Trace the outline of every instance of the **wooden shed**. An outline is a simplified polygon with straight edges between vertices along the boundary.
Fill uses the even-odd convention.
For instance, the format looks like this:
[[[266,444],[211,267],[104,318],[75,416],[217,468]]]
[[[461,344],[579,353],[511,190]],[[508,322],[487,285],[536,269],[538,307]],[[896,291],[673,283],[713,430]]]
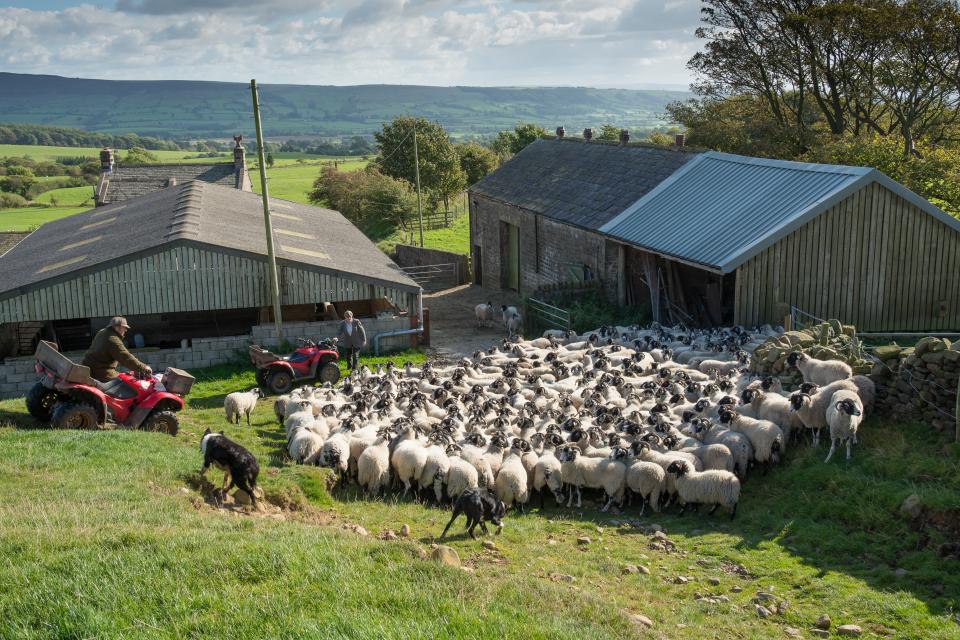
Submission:
[[[600,279],[609,298],[621,304],[648,304],[654,319],[704,326],[735,323],[747,325],[780,324],[793,307],[819,318],[838,318],[867,332],[960,331],[960,222],[882,173],[870,168],[801,163],[710,152],[678,153],[677,149],[651,150],[557,139],[537,141],[471,189],[471,232],[474,260],[484,285],[518,289],[525,295],[575,279]],[[516,226],[517,241],[502,231]]]
[[[176,346],[183,338],[246,334],[254,324],[270,320],[270,303],[261,199],[258,194],[198,181],[192,181],[43,225],[0,258],[0,318],[7,355],[29,351],[31,343],[41,335],[56,339],[66,349],[86,348],[91,334],[111,315],[126,315],[148,346]],[[337,305],[349,306],[360,316],[386,311],[416,314],[420,288],[351,223],[335,211],[273,199],[274,232],[282,303],[285,317],[292,320],[324,320]]]

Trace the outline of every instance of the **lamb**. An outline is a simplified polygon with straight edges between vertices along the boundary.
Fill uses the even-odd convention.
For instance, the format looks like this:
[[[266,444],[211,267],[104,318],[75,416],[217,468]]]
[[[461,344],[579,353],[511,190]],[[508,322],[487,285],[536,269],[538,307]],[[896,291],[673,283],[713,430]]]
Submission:
[[[475,306],[475,310],[476,324],[477,328],[488,327],[493,318],[494,312],[494,308],[489,301],[486,303],[482,303]]]
[[[800,352],[794,352],[789,355],[786,361],[787,365],[797,368],[801,373],[805,381],[814,383],[818,385],[827,385],[836,381],[848,379],[853,376],[852,368],[844,362],[837,360],[819,360]]]
[[[733,473],[719,470],[695,471],[686,463],[682,461],[675,461],[669,465],[667,472],[675,477],[675,483],[682,507],[680,514],[684,513],[687,504],[712,504],[713,508],[708,513],[713,514],[720,505],[729,509],[731,513],[731,519],[735,518],[740,494],[740,481]]]
[[[851,444],[857,443],[857,431],[863,415],[863,408],[859,396],[854,392],[847,390],[840,390],[833,394],[826,412],[826,419],[830,429],[831,446],[824,463],[828,462],[833,455],[838,439],[846,443],[847,460],[851,459]]]
[[[496,477],[494,487],[494,494],[510,509],[516,502],[522,509],[529,499],[528,474],[523,466],[521,456],[531,448],[528,442],[518,438],[512,442],[510,452],[504,460]]]
[[[245,415],[247,425],[250,426],[250,415],[255,408],[258,400],[264,396],[258,387],[246,392],[236,392],[228,394],[225,398],[224,405],[227,421],[232,424],[239,424],[241,415]]]
[[[357,461],[357,481],[370,495],[377,496],[381,490],[386,490],[390,482],[389,428],[380,428],[377,434],[377,440],[363,450]]]

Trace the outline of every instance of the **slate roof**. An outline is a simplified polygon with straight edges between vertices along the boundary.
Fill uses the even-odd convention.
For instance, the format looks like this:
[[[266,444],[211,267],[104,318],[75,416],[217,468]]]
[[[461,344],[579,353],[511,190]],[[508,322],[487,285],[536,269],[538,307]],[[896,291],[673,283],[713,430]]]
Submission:
[[[0,256],[1,256],[19,243],[24,238],[31,234],[28,232],[2,232],[0,235]]]
[[[724,273],[728,273],[837,203],[872,182],[877,182],[920,208],[955,230],[960,231],[960,222],[944,213],[925,199],[873,168],[804,163],[708,152],[696,157],[601,228],[600,232],[627,243],[659,254],[692,262]]]
[[[663,148],[635,145],[622,145],[563,138],[538,140],[529,145],[502,166],[472,186],[469,191],[540,214],[552,219],[592,230],[598,229],[672,174],[679,168],[698,155],[696,151],[685,148]]]
[[[49,280],[123,261],[127,257],[179,243],[215,249],[220,248],[255,256],[266,256],[262,203],[258,194],[193,180],[140,197],[46,223],[0,258],[0,297],[7,297],[38,286]],[[336,211],[271,198],[275,249],[278,261],[370,283],[416,292],[421,288],[404,273],[357,228]]]
[[[200,164],[130,165],[119,165],[106,175],[108,180],[106,192],[103,202],[107,204],[113,204],[146,195],[167,187],[173,181],[177,184],[182,184],[191,180],[199,180],[209,183],[236,188],[240,188],[233,161],[226,163]]]

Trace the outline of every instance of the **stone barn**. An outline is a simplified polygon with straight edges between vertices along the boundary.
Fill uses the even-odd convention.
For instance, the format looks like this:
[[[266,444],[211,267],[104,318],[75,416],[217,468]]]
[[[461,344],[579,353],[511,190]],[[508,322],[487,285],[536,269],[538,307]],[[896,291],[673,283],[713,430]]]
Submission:
[[[819,318],[838,318],[867,332],[960,331],[960,257],[960,222],[876,169],[801,163],[724,154],[606,144],[558,138],[538,140],[470,190],[472,249],[477,283],[532,295],[545,286],[600,279],[609,300],[622,304],[648,304],[655,319],[697,325],[782,323],[793,307]]]

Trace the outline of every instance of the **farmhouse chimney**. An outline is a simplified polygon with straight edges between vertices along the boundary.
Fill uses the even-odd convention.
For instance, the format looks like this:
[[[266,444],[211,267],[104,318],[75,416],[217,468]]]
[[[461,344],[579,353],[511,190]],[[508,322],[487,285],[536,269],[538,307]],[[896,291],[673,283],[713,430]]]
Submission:
[[[100,152],[101,172],[106,173],[112,172],[115,164],[114,153],[112,149],[108,147],[104,147]]]
[[[675,135],[675,145],[678,147],[683,147],[685,143],[685,134],[681,133],[679,133]]]
[[[619,140],[621,145],[626,145],[629,141],[629,137],[630,139],[629,133],[627,129],[621,129],[619,136]]]
[[[593,138],[593,133],[592,128],[585,128],[583,131],[583,136],[584,140],[589,141]]]
[[[242,143],[243,135],[234,135],[235,145],[233,152],[234,162],[235,188],[245,191],[251,191],[252,187],[247,170],[245,154],[245,149]]]
[[[558,139],[562,139],[564,137],[565,133],[565,128],[562,126],[560,126],[556,128],[556,136]]]

